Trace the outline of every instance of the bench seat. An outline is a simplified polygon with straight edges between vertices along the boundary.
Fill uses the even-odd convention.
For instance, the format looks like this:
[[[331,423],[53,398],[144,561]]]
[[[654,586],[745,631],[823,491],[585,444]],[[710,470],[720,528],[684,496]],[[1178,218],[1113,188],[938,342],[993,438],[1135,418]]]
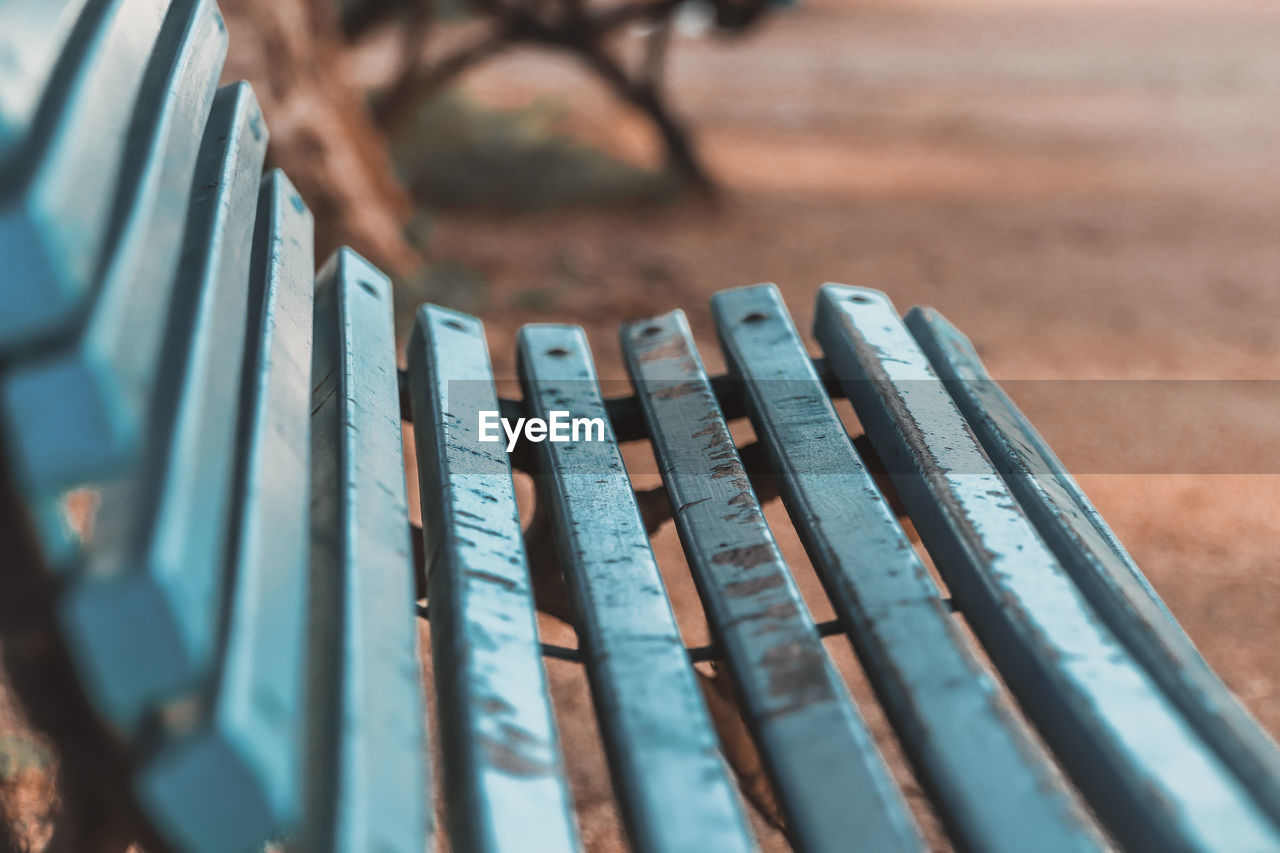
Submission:
[[[811,349],[773,284],[725,290],[712,299],[713,328],[693,330],[680,310],[622,325],[623,364],[597,367],[585,331],[572,325],[530,324],[518,333],[518,392],[500,396],[481,319],[434,304],[417,310],[399,370],[390,279],[347,248],[315,270],[311,213],[284,173],[264,170],[269,133],[248,84],[219,86],[226,29],[212,0],[12,0],[0,9],[0,122],[0,532],[11,558],[0,594],[41,591],[56,648],[43,665],[124,759],[113,771],[153,834],[175,851],[258,851],[273,840],[306,851],[557,851],[583,847],[543,657],[584,666],[622,825],[636,851],[753,850],[757,791],[742,792],[743,748],[727,727],[732,716],[761,767],[788,841],[802,851],[925,849],[912,777],[958,850],[1280,850],[1280,751],[1201,657],[1087,497],[954,326],[926,307],[901,315],[884,292],[832,283],[819,289]],[[688,649],[651,540],[672,520],[714,642]],[[849,641],[907,764],[892,770],[827,650]],[[554,421],[560,412],[586,427],[577,440],[484,441],[487,414]],[[816,623],[778,542],[788,523],[803,545],[836,619]],[[651,450],[663,485],[639,491],[625,461],[632,442]],[[576,648],[541,642],[539,608],[573,626]],[[533,522],[522,525],[516,473],[535,482]],[[728,372],[709,376],[702,359],[714,332]],[[601,378],[626,372],[630,391],[610,397]],[[404,425],[412,425],[417,471],[405,472]],[[430,677],[424,678],[419,641],[430,629]],[[423,510],[419,529],[407,510],[415,487]],[[786,511],[766,520],[765,505],[778,497]],[[54,727],[55,746],[78,742]],[[749,420],[754,442],[734,440]]]

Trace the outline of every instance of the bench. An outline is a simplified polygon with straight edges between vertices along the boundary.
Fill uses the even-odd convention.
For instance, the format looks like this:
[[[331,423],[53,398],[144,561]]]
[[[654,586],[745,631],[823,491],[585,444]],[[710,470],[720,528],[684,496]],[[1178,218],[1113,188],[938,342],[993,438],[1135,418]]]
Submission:
[[[251,851],[276,838],[308,851],[422,851],[435,837],[460,850],[571,850],[581,846],[542,657],[579,661],[585,669],[625,833],[636,850],[753,850],[757,843],[693,661],[718,660],[779,805],[788,841],[799,850],[922,850],[919,824],[823,645],[827,634],[847,635],[913,773],[953,845],[972,850],[1280,850],[1280,752],[1198,654],[1094,507],[958,331],[936,312],[915,308],[902,318],[883,292],[829,283],[820,290],[813,331],[824,357],[813,359],[772,284],[722,291],[711,306],[728,373],[709,377],[681,311],[625,324],[620,338],[634,394],[604,396],[585,334],[573,325],[527,325],[518,336],[520,394],[500,398],[480,319],[431,304],[419,309],[399,371],[388,278],[349,249],[314,270],[311,214],[281,171],[263,173],[268,131],[247,84],[217,87],[227,36],[213,0],[12,0],[0,7],[0,537],[10,562],[0,583],[0,628],[8,673],[33,723],[52,737],[62,756],[64,803],[103,821],[127,812],[149,850]],[[686,648],[650,540],[664,518],[673,519],[715,644]],[[838,619],[816,625],[762,512],[776,490]],[[549,420],[559,411],[600,424],[590,441],[481,441],[481,413]],[[534,608],[549,584],[563,584],[579,646],[541,643]],[[639,440],[651,446],[664,488],[636,494],[621,446]],[[401,424],[414,423],[422,531],[410,526]],[[429,620],[437,735],[428,740],[418,617]],[[535,476],[538,508],[533,527],[522,529],[512,466]],[[108,849],[104,831],[58,827],[64,850]],[[729,425],[747,417],[758,440],[740,448]],[[850,402],[863,433],[851,435],[833,400]],[[905,512],[938,574],[932,574],[897,515]]]

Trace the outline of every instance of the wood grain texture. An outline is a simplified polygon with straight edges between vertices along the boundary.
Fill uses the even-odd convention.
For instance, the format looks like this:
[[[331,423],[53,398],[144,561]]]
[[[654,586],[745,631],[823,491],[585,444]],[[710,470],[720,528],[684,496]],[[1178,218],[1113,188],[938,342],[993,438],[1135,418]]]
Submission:
[[[617,442],[610,428],[586,337],[574,326],[527,325],[519,335],[519,368],[531,417],[549,419],[555,410],[571,418],[599,419],[605,426],[603,436],[560,442],[542,441],[534,448],[540,461],[539,496],[553,519],[562,566],[575,607],[575,621],[628,835],[636,851],[677,851],[699,848],[725,851],[754,849],[734,788],[729,779],[643,523]]]
[[[249,335],[241,424],[227,617],[216,680],[205,695],[197,723],[170,731],[160,752],[147,763],[136,787],[154,823],[186,851],[256,850],[267,841],[296,831],[301,820],[304,787],[303,722],[307,717],[306,678],[309,553],[310,381],[314,281],[310,215],[284,174],[276,170],[265,179],[259,202],[250,288]]]
[[[197,180],[180,275],[185,285],[169,335],[157,397],[163,402],[150,415],[146,457],[129,476],[105,484],[93,545],[61,604],[64,632],[88,690],[102,714],[126,732],[133,730],[147,711],[206,684],[215,667],[231,525],[252,241],[266,141],[256,103],[248,84],[238,84],[219,91],[197,165]]]
[[[474,317],[428,304],[419,309],[408,352],[410,389],[415,427],[433,651],[449,838],[456,848],[477,851],[557,851],[577,849],[578,837],[540,654],[529,575],[510,464],[503,442],[479,442],[479,412],[499,410],[483,325]]]
[[[844,850],[852,841],[875,850],[916,850],[922,843],[903,801],[848,694],[826,654],[818,632],[772,536],[721,413],[681,311],[623,326],[622,346],[629,371],[641,400],[659,465],[675,511],[676,524],[713,633],[723,650],[747,719],[787,820],[789,838],[802,851]]]
[[[939,313],[914,307],[904,319],[1028,518],[1109,628],[1151,675],[1188,720],[1241,779],[1274,820],[1280,822],[1280,753],[1277,746],[1207,664],[1077,483],[1007,394],[990,378],[969,341]]]
[[[1048,755],[1025,727],[960,631],[934,583],[848,437],[775,286],[763,285],[720,292],[712,301],[717,327],[733,374],[741,381],[757,434],[767,446],[785,504],[898,737],[953,838],[966,849],[993,851],[1099,850],[1104,844]]]
[[[1011,689],[1108,830],[1125,847],[1169,850],[1278,849],[1280,833],[1218,757],[1208,748],[1095,613],[1025,515],[886,296],[874,290],[826,284],[820,294],[815,329],[833,371],[840,377],[874,446],[888,468],[916,526],[958,604]]]
[[[417,645],[417,622],[400,418],[390,280],[352,250],[342,249],[317,274],[311,390],[312,411],[310,681],[306,822],[300,844],[307,851],[377,850],[386,853],[420,853],[431,841],[431,814],[428,782],[425,707]]]

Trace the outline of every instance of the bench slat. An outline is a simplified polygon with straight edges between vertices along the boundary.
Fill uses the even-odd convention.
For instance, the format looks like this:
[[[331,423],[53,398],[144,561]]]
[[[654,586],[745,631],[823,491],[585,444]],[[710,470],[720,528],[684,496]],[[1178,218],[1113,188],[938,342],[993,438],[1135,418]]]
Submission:
[[[156,409],[148,436],[148,454],[134,475],[105,487],[93,543],[82,572],[62,602],[64,631],[85,683],[101,714],[122,728],[131,731],[147,707],[202,685],[212,672],[217,644],[230,517],[252,241],[266,139],[257,102],[246,83],[219,90],[201,149],[181,270],[182,294],[168,338]]]
[[[930,309],[912,308],[905,321],[1030,520],[1109,627],[1146,668],[1184,714],[1248,786],[1274,819],[1280,822],[1280,750],[1207,664],[1069,472],[1010,398],[990,377],[969,341],[941,315]]]
[[[314,274],[312,218],[287,178],[278,169],[267,178],[260,194],[250,290],[250,332],[242,426],[228,623],[217,682],[195,731],[179,733],[144,770],[138,788],[144,806],[165,835],[195,853],[253,849],[296,828],[302,810],[303,760],[300,720],[305,719],[307,655],[305,641],[309,541],[308,484],[310,465],[310,383]]]
[[[51,109],[37,112],[48,124],[36,130],[40,141],[6,171],[0,191],[0,257],[4,257],[8,273],[0,281],[0,353],[11,353],[64,326],[73,316],[90,288],[103,249],[113,229],[113,209],[136,98],[167,8],[168,0],[104,0],[87,13],[95,16],[83,37],[74,39],[67,67],[53,76],[54,88],[45,95],[57,101]]]
[[[917,830],[864,724],[826,654],[818,632],[770,532],[694,346],[682,311],[623,326],[621,345],[641,402],[682,541],[714,635],[724,650],[748,724],[755,737],[797,846],[805,850],[847,850],[851,842],[870,850],[917,850],[921,845]]]
[[[30,135],[41,97],[49,87],[57,62],[62,55],[88,0],[8,0],[0,8],[0,84],[0,171],[4,170],[5,162]]]
[[[901,497],[953,595],[1012,690],[1102,820],[1121,844],[1141,849],[1184,850],[1277,849],[1280,836],[1238,781],[1206,746],[1098,618],[1026,518],[888,299],[878,291],[827,284],[821,292],[815,326],[830,365],[844,384],[871,441],[890,470]]]
[[[351,249],[341,249],[317,275],[312,384],[312,660],[312,730],[307,832],[301,849],[320,851],[378,850],[387,853],[420,853],[431,840],[422,672],[417,652],[417,622],[400,417],[390,281]]]
[[[938,590],[846,434],[775,286],[764,285],[720,292],[712,299],[716,325],[734,377],[741,378],[756,433],[768,448],[786,506],[896,732],[948,829],[967,849],[997,851],[1097,850],[1103,846],[1048,756],[1012,712],[943,603]]]
[[[752,850],[752,843],[675,620],[618,445],[607,417],[585,333],[577,326],[526,325],[519,335],[519,364],[530,416],[550,420],[554,411],[568,418],[600,419],[602,436],[580,434],[577,441],[540,441],[539,501],[546,501],[555,524],[564,573],[574,599],[577,627],[628,834],[635,850]]]
[[[20,363],[4,378],[3,401],[10,464],[30,504],[52,500],[69,487],[118,475],[138,460],[146,418],[153,406],[162,362],[161,353],[174,293],[180,285],[176,277],[201,130],[207,120],[226,49],[226,37],[213,0],[176,4],[165,24],[158,53],[147,72],[138,104],[138,116],[124,171],[131,190],[120,228],[94,292],[92,312],[71,343],[48,355]],[[48,527],[40,537],[49,545]]]
[[[578,840],[539,648],[529,576],[510,465],[503,442],[479,442],[479,412],[499,410],[483,325],[471,316],[428,304],[419,310],[407,355],[422,504],[428,598],[450,838],[456,849],[482,851],[555,851],[576,849]]]

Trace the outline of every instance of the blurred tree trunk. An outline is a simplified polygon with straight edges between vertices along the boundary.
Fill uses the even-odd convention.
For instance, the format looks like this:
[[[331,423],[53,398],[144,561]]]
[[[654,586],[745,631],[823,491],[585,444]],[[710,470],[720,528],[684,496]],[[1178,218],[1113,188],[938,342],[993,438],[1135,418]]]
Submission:
[[[373,123],[363,93],[350,85],[344,72],[344,42],[337,10],[332,0],[221,0],[220,5],[229,26],[230,50],[223,80],[252,80],[271,133],[270,163],[285,169],[315,216],[317,263],[346,243],[389,272],[404,275],[422,265],[422,258],[406,239],[403,231],[414,207],[395,176],[386,137]]]

